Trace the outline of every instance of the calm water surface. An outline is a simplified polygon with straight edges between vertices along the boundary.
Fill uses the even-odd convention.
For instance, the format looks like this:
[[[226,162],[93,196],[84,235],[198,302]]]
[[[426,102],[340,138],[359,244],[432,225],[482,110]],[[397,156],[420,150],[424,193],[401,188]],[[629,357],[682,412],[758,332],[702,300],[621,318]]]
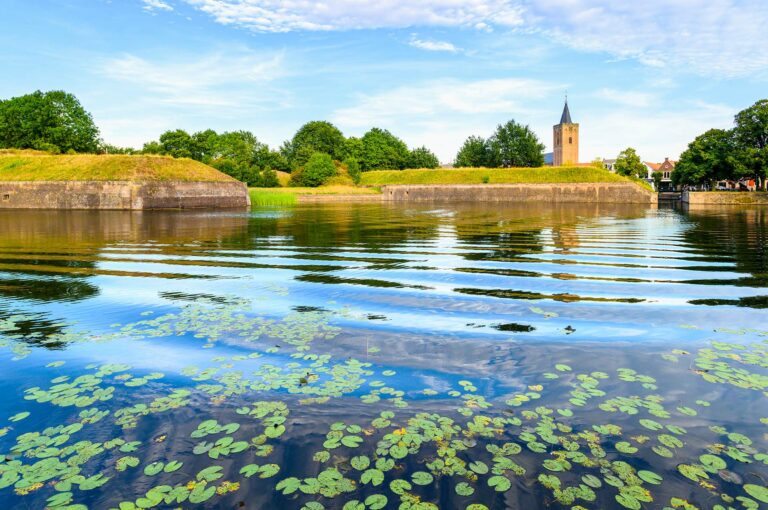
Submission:
[[[255,210],[251,213],[0,212],[0,502],[0,508],[206,508],[345,509],[722,508],[768,508],[768,343],[768,212],[754,209],[681,210],[601,206],[344,205]]]

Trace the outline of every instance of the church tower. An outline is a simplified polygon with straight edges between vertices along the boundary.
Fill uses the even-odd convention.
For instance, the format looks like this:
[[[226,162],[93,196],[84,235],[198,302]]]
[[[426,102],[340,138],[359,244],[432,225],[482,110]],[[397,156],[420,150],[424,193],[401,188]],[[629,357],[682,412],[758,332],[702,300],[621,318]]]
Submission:
[[[566,97],[564,109],[559,123],[553,127],[553,166],[561,166],[579,163],[579,124],[572,122]]]

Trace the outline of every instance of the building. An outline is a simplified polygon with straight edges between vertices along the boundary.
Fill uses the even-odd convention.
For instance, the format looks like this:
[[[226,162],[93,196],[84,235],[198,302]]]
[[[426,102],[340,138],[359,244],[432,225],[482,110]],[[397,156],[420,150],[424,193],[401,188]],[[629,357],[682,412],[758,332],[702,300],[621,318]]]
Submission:
[[[653,177],[653,173],[658,172],[662,174],[660,185],[658,191],[673,191],[674,189],[672,185],[672,175],[677,161],[672,161],[668,158],[665,158],[664,162],[660,163],[643,162],[647,169],[646,181],[655,187],[655,183]]]
[[[563,112],[559,124],[553,126],[553,166],[576,165],[579,161],[579,124],[572,122],[568,104],[566,99]]]

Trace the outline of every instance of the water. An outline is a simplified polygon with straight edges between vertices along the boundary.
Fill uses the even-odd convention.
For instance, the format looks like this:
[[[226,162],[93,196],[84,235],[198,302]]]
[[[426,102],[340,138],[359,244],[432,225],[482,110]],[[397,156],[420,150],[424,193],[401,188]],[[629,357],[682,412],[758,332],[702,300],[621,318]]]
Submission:
[[[521,508],[757,508],[766,503],[768,390],[766,211],[755,209],[681,210],[618,206],[483,206],[346,204],[258,210],[251,213],[0,212],[0,448],[0,508],[246,508],[445,509]]]

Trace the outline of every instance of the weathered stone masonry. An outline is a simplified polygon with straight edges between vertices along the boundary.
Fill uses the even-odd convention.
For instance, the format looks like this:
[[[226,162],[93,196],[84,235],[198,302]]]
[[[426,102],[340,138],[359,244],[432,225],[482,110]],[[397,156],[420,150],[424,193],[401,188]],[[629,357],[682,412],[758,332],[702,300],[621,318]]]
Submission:
[[[24,182],[0,182],[0,208],[25,209],[78,209],[135,210],[158,209],[215,208],[247,208],[250,204],[248,190],[244,183],[234,181],[224,182],[177,182],[155,181],[142,182],[120,181],[30,181]]]
[[[435,185],[403,185],[382,187],[382,200],[397,201],[430,202],[440,201],[445,202],[503,202],[578,203],[624,203],[657,204],[657,198],[655,194],[632,183],[559,183],[555,184],[500,184],[439,186]]]

